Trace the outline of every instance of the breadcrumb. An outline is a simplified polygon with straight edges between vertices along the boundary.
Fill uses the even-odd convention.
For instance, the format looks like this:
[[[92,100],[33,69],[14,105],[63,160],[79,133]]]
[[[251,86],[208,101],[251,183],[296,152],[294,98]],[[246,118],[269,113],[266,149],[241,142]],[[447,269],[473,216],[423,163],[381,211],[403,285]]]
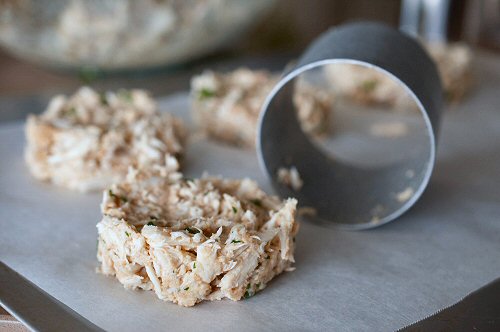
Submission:
[[[291,188],[295,191],[299,191],[302,187],[303,185],[303,181],[296,167],[292,166],[293,167],[287,168],[283,167],[279,168],[277,173],[278,181],[279,182]]]

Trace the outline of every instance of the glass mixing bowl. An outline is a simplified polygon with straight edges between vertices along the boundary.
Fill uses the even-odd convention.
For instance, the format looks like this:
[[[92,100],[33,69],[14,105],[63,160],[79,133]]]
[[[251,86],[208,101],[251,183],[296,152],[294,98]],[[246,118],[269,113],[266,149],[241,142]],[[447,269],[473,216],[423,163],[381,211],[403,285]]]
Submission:
[[[91,67],[108,70],[139,69],[158,66],[179,64],[213,51],[240,36],[253,25],[273,7],[276,0],[72,0],[0,0],[0,43],[10,52],[21,58],[41,64],[66,68],[82,68]]]

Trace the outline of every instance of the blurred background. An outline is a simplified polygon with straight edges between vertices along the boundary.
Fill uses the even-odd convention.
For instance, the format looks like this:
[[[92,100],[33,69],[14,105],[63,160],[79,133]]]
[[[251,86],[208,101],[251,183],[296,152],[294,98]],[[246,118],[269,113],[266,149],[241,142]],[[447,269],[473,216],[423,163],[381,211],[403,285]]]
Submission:
[[[311,41],[329,27],[356,20],[371,20],[380,21],[432,41],[464,41],[475,50],[494,54],[500,52],[500,0],[251,0],[145,0],[140,2],[123,0],[0,0],[0,120],[7,120],[44,107],[49,98],[56,93],[70,93],[83,84],[90,84],[100,90],[138,87],[150,90],[157,96],[188,89],[190,77],[206,68],[226,70],[244,65],[253,68],[265,68],[281,71],[285,65],[298,56]]]

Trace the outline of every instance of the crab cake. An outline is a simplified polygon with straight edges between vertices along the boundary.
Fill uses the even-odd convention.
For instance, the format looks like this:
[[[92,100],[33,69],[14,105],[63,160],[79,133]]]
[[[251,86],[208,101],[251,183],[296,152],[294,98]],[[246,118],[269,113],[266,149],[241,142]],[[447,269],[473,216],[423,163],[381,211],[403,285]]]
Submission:
[[[101,273],[114,276],[128,289],[153,290],[160,299],[174,302],[183,306],[192,306],[204,300],[219,300],[225,298],[236,300],[248,297],[265,288],[268,282],[278,274],[293,269],[295,243],[294,238],[298,230],[295,199],[280,200],[276,197],[267,195],[250,179],[234,180],[204,176],[198,179],[187,179],[177,172],[178,164],[176,158],[166,157],[165,165],[142,170],[130,169],[127,179],[105,191],[101,208],[103,216],[98,225],[98,259]]]
[[[31,174],[37,179],[50,182],[56,185],[83,192],[101,190],[116,181],[124,180],[129,166],[140,167],[157,163],[162,163],[166,155],[182,156],[186,133],[182,122],[167,113],[160,113],[154,100],[144,90],[123,90],[113,93],[99,94],[87,87],[82,87],[72,97],[60,96],[54,97],[43,115],[29,115],[26,126],[27,146],[25,152],[25,158]]]
[[[203,130],[208,136],[230,144],[254,148],[256,139],[259,114],[266,98],[278,81],[279,76],[264,70],[252,70],[245,68],[241,68],[228,73],[219,73],[211,71],[207,71],[193,78],[191,82],[192,115],[199,128]],[[293,100],[302,129],[307,133],[315,135],[321,135],[327,132],[333,104],[333,96],[326,91],[312,85],[303,80],[298,80],[296,86]]]

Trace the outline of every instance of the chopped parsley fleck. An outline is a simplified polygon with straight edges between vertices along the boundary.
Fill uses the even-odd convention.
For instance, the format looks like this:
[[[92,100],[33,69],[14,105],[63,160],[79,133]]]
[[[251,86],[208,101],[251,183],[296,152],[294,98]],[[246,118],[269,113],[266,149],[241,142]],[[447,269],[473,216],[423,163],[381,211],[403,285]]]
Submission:
[[[74,107],[72,107],[68,110],[67,110],[66,114],[69,116],[76,116],[77,112],[76,114],[76,108]]]
[[[257,283],[256,285],[256,289],[260,289],[260,283]]]
[[[86,84],[90,84],[91,83],[101,76],[101,72],[97,68],[89,67],[84,67],[80,69],[79,73],[79,77],[82,82]]]
[[[196,268],[196,262],[193,263],[193,268]]]
[[[121,201],[123,201],[125,204],[128,200],[125,196],[121,196],[117,195],[110,189],[108,191],[109,195],[115,199],[115,204],[117,204]]]
[[[231,243],[240,243],[243,241],[239,240],[232,240]]]
[[[363,91],[368,93],[374,91],[378,83],[376,80],[367,80],[363,82],[361,87]]]
[[[238,210],[237,208],[233,206],[232,209],[235,214],[239,211]]]
[[[247,290],[246,292],[245,290],[244,297],[245,299],[249,298],[254,294],[252,294]]]
[[[189,289],[189,287],[184,288],[185,291],[188,291]]]
[[[199,99],[201,100],[211,98],[215,96],[216,95],[215,91],[206,88],[202,88],[199,93]]]
[[[191,227],[186,227],[185,230],[186,231],[192,234],[196,234],[200,232],[198,229]]]
[[[127,102],[131,102],[133,101],[132,94],[130,90],[121,90],[119,91],[118,92],[118,97],[123,100]]]
[[[102,105],[108,105],[108,103],[107,98],[105,93],[100,93],[100,101]]]
[[[126,236],[129,237],[130,237],[131,234],[126,231],[125,232]]]
[[[159,220],[158,219],[156,216],[150,215],[149,217],[150,221],[146,224],[149,225],[156,226],[155,221]]]
[[[251,285],[250,283],[249,283],[246,288],[247,290],[250,289]]]
[[[255,205],[259,207],[262,207],[262,201],[259,199],[252,199],[251,202]]]

